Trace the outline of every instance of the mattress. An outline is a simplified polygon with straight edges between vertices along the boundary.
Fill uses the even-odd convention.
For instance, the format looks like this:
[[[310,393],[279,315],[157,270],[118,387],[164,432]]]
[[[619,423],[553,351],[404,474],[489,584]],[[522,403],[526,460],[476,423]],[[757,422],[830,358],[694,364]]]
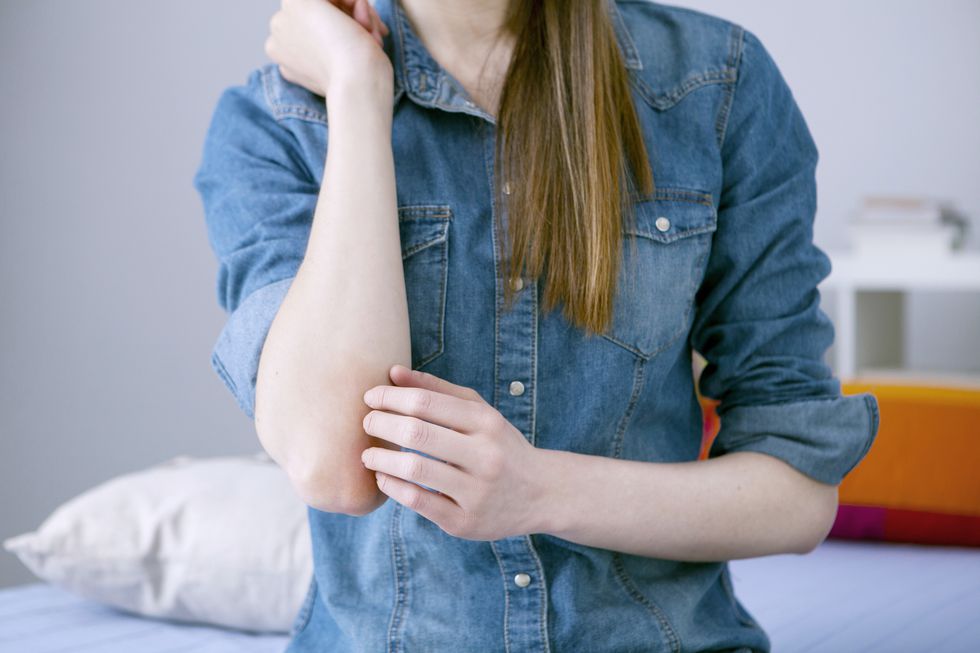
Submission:
[[[786,554],[732,561],[730,565],[735,594],[771,636],[774,653],[926,652],[975,653],[980,647],[980,549],[829,540],[807,555]],[[106,653],[158,653],[191,651],[195,653],[280,653],[286,647],[287,635],[256,635],[235,631],[138,617],[75,596],[49,584],[35,583],[0,590],[0,653],[48,653],[63,652]]]
[[[980,549],[828,539],[807,555],[788,554],[730,561],[729,566],[736,595],[768,633],[775,653],[885,653],[975,653],[980,651]]]
[[[195,653],[282,653],[289,638],[284,635],[258,635],[226,629],[180,623],[137,616],[95,602],[82,599],[50,584],[34,583],[0,590],[0,653],[173,653],[189,651]]]

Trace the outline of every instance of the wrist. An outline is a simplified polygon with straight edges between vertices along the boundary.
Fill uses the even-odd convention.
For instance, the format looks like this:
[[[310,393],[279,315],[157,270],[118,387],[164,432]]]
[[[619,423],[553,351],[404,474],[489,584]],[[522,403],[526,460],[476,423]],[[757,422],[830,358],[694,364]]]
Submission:
[[[357,91],[350,93],[339,93],[326,99],[327,112],[331,130],[334,134],[339,130],[347,130],[360,131],[364,129],[380,129],[389,133],[393,122],[392,97],[389,95],[384,99],[376,95],[363,93]]]
[[[352,104],[358,105],[359,110],[374,106],[382,107],[390,112],[393,99],[393,77],[390,63],[386,59],[387,72],[383,71],[370,74],[352,72],[334,76],[325,90],[325,97],[328,108],[335,106],[342,106]]]
[[[566,521],[565,514],[570,504],[568,493],[564,480],[570,477],[564,470],[568,461],[563,450],[535,449],[536,461],[534,468],[539,471],[537,478],[538,484],[535,501],[532,510],[533,518],[530,533],[544,533],[560,537],[565,527]]]

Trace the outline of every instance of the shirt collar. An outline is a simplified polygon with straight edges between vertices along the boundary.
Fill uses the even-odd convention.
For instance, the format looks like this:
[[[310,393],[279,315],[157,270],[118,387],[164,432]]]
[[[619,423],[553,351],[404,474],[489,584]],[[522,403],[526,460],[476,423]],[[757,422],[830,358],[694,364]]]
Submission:
[[[434,60],[412,28],[399,0],[375,0],[375,10],[389,28],[389,33],[384,39],[384,49],[392,62],[394,74],[394,102],[398,101],[402,93],[406,93],[412,100],[421,105],[480,116],[494,123],[493,117],[471,102],[467,92]],[[615,0],[608,0],[617,39],[627,68],[641,71],[642,64],[635,45]]]

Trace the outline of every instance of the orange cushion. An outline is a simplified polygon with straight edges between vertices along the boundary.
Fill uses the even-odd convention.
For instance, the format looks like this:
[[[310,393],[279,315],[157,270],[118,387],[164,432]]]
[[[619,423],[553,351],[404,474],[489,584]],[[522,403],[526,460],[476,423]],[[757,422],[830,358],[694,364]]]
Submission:
[[[873,392],[880,403],[881,421],[879,434],[868,455],[842,482],[839,496],[842,503],[869,505],[886,505],[890,507],[980,516],[980,389],[881,383],[847,383],[845,393]]]
[[[842,382],[843,395],[872,392],[878,401],[880,412],[880,428],[870,451],[840,485],[838,521],[830,536],[912,542],[927,544],[980,545],[980,388],[960,387],[886,381]],[[705,459],[712,440],[720,428],[720,421],[715,410],[718,401],[699,396],[704,415],[704,428],[700,459]]]

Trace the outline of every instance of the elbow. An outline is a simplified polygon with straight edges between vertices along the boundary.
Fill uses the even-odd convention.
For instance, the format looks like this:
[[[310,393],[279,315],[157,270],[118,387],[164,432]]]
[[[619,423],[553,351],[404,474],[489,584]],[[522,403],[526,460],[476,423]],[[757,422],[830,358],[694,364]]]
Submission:
[[[283,424],[269,420],[263,411],[257,409],[255,424],[257,435],[264,449],[286,474],[295,492],[306,505],[324,512],[340,513],[356,516],[363,516],[372,512],[383,504],[388,497],[378,489],[374,473],[363,465],[360,456],[369,443],[335,430],[328,431],[320,425]]]
[[[806,503],[808,509],[800,512],[808,517],[800,528],[800,537],[795,552],[803,555],[811,553],[824,542],[832,529],[836,518],[839,504],[838,491],[838,486],[821,483],[816,483],[811,495]]]
[[[373,472],[363,467],[359,458],[345,469],[324,469],[315,465],[309,465],[302,469],[287,470],[288,475],[297,494],[305,504],[319,511],[345,514],[352,516],[366,516],[385,503],[387,496],[378,489]]]
[[[306,505],[320,511],[343,514],[358,517],[370,514],[384,503],[387,497],[379,492],[368,494],[360,494],[329,492],[321,492],[314,488],[299,486],[294,483],[297,493]]]

